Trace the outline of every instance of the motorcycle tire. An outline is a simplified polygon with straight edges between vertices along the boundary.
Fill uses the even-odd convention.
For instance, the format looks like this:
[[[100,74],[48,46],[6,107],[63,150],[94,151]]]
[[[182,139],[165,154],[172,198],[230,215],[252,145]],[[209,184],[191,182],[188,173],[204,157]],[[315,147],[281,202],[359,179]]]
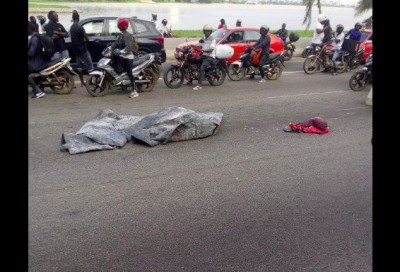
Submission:
[[[163,78],[164,82],[168,88],[175,89],[180,87],[183,83],[184,79],[184,75],[182,71],[178,67],[174,66],[170,66],[164,73]]]
[[[351,77],[349,81],[349,87],[354,91],[361,91],[365,89],[366,88],[368,79],[366,74],[361,72],[355,72]]]
[[[271,65],[271,71],[265,71],[265,72],[267,79],[272,80],[277,80],[281,75],[283,71],[283,67],[284,67],[281,62],[277,61],[279,62],[273,63]]]
[[[284,61],[288,61],[292,59],[293,55],[293,50],[288,49],[290,50],[285,50],[284,59]]]
[[[226,70],[222,67],[217,66],[212,73],[213,73],[213,76],[207,81],[213,86],[218,86],[222,85],[226,77]]]
[[[61,77],[60,84],[51,86],[51,88],[55,93],[60,94],[67,94],[71,93],[71,92],[74,87],[74,79],[71,73],[68,72],[64,70],[60,70],[56,72],[56,77],[60,79]]]
[[[141,76],[145,79],[151,80],[150,81],[150,83],[137,83],[137,85],[138,91],[143,92],[149,92],[153,90],[158,80],[158,78],[156,74],[154,72],[152,68],[146,68],[142,73],[141,71]]]
[[[336,63],[337,73],[343,73],[347,71],[347,62],[345,61],[340,60],[336,60]]]
[[[316,56],[311,56],[306,58],[303,64],[303,69],[306,74],[312,74],[316,72],[320,69],[320,64]]]
[[[304,58],[307,58],[310,54],[311,56],[311,50],[307,48],[305,48],[302,52],[301,56]]]
[[[227,74],[229,78],[233,81],[239,81],[243,79],[245,77],[246,73],[246,68],[242,66],[241,68],[236,64],[232,64],[232,63],[228,65],[227,70]]]
[[[149,66],[153,71],[158,81],[159,77],[160,79],[161,73],[161,65],[159,65],[154,63]]]
[[[108,92],[110,88],[110,84],[106,77],[105,79],[104,79],[101,86],[97,85],[99,84],[101,79],[100,75],[95,74],[93,75],[89,75],[86,82],[86,89],[89,94],[95,97],[98,97],[105,96]]]

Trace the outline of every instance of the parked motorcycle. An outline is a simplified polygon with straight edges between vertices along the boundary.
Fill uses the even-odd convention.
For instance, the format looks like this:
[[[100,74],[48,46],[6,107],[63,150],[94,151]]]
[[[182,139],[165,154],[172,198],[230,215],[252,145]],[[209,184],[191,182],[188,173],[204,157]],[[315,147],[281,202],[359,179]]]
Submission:
[[[63,58],[65,59],[60,59],[52,61],[48,63],[49,67],[39,72],[31,74],[32,78],[37,82],[37,85],[43,89],[45,87],[50,87],[55,93],[60,94],[67,94],[71,93],[71,92],[74,87],[74,79],[73,75],[78,76],[73,70],[70,64],[71,58]]]
[[[318,71],[322,68],[326,70],[329,70],[333,68],[333,64],[332,60],[333,54],[333,50],[332,41],[328,41],[330,42],[325,43],[321,49],[317,49],[316,55],[311,55],[306,58],[303,64],[303,69],[306,74],[312,74]],[[346,68],[344,63],[339,57],[336,61],[336,67],[338,73],[342,73],[346,71]]]
[[[87,92],[93,96],[97,97],[106,95],[111,88],[115,86],[120,86],[124,92],[129,87],[131,87],[131,82],[126,72],[122,71],[120,67],[112,60],[112,47],[108,46],[102,51],[103,58],[98,61],[96,70],[89,73],[86,85]],[[159,69],[161,62],[158,55],[153,53],[138,55],[133,60],[133,66],[132,73],[135,79],[136,86],[139,91],[144,91],[149,92],[153,90],[159,77],[154,70]],[[119,74],[116,70],[118,70]]]
[[[258,65],[254,65],[250,60],[250,52],[252,51],[248,47],[242,55],[241,53],[239,60],[233,62],[229,64],[227,69],[229,78],[234,81],[239,81],[243,79],[246,75],[250,75],[254,74],[259,75]],[[277,80],[281,76],[283,69],[284,57],[285,51],[278,53],[273,53],[269,54],[269,57],[263,66],[265,73],[266,77],[271,80]]]
[[[284,60],[287,61],[291,60],[295,51],[296,47],[294,43],[295,42],[299,40],[299,35],[295,33],[291,33],[289,36],[289,42],[286,42],[285,45],[285,49]]]
[[[175,53],[175,58],[177,61],[177,63],[170,66],[164,73],[163,79],[168,88],[174,89],[180,87],[183,83],[185,78],[188,81],[198,80],[200,73],[200,68],[202,61],[202,56],[194,53],[193,50],[195,50],[192,45],[187,45],[181,49],[177,49]],[[204,78],[213,86],[218,86],[222,85],[225,79],[226,75],[226,59],[215,58],[210,66],[206,68]]]
[[[352,90],[355,91],[360,91],[364,89],[365,89],[368,84],[372,84],[373,75],[372,71],[373,65],[372,54],[370,54],[363,68],[352,75],[349,81],[349,85]]]
[[[362,48],[356,51],[350,52],[344,51],[341,57],[340,58],[341,61],[345,67],[346,71],[348,70],[352,70],[357,69],[362,62],[363,62],[363,59],[364,49]]]

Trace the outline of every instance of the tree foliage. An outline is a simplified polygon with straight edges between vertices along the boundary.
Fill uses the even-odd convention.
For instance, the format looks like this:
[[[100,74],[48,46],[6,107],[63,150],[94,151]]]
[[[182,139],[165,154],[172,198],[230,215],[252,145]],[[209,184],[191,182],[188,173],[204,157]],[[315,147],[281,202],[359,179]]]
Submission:
[[[314,6],[315,2],[318,8],[319,14],[322,13],[322,9],[320,0],[302,0],[303,5],[307,6],[306,7],[306,13],[303,22],[303,24],[307,24],[306,27],[307,30],[310,27],[312,18],[312,7]]]

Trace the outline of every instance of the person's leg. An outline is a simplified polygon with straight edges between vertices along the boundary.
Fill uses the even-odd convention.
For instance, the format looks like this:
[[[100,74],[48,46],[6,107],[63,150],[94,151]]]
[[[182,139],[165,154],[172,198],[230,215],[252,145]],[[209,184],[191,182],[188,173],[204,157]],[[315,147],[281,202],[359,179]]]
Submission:
[[[29,75],[28,76],[28,84],[31,86],[32,90],[33,93],[32,98],[39,98],[44,96],[45,94],[35,82],[33,78]]]
[[[262,55],[262,56],[259,62],[258,67],[260,72],[261,78],[260,83],[264,83],[266,81],[265,76],[265,72],[263,67],[269,56],[270,55]]]
[[[337,75],[337,71],[336,60],[339,55],[339,50],[334,50],[334,53],[332,57],[333,71],[332,75]]]
[[[55,52],[53,56],[51,57],[50,61],[56,60],[57,59],[61,59],[62,57],[61,53],[59,52]]]
[[[133,60],[131,59],[121,58],[124,66],[124,70],[126,71],[131,83],[132,89],[132,90],[129,97],[132,98],[137,97],[139,96],[136,90],[135,80],[133,74],[132,75],[133,64]]]
[[[202,63],[200,67],[200,74],[198,79],[198,83],[197,86],[194,87],[193,90],[198,90],[202,89],[202,81],[204,80],[205,70],[210,64],[210,62],[209,58],[205,56],[202,61]]]

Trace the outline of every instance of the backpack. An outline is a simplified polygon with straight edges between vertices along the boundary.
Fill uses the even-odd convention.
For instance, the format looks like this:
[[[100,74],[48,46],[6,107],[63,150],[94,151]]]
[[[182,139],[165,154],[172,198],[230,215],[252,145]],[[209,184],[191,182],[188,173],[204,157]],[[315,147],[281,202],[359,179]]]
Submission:
[[[263,49],[259,48],[257,49],[253,49],[250,53],[250,60],[252,64],[257,65],[258,65],[259,62],[261,58],[262,50]]]
[[[54,54],[54,43],[51,37],[45,34],[34,34],[38,37],[39,37],[41,44],[40,53],[44,60],[49,61]]]
[[[131,47],[134,54],[137,54],[138,52],[139,47],[137,41],[137,40],[132,34],[131,38],[132,36],[131,43]]]

